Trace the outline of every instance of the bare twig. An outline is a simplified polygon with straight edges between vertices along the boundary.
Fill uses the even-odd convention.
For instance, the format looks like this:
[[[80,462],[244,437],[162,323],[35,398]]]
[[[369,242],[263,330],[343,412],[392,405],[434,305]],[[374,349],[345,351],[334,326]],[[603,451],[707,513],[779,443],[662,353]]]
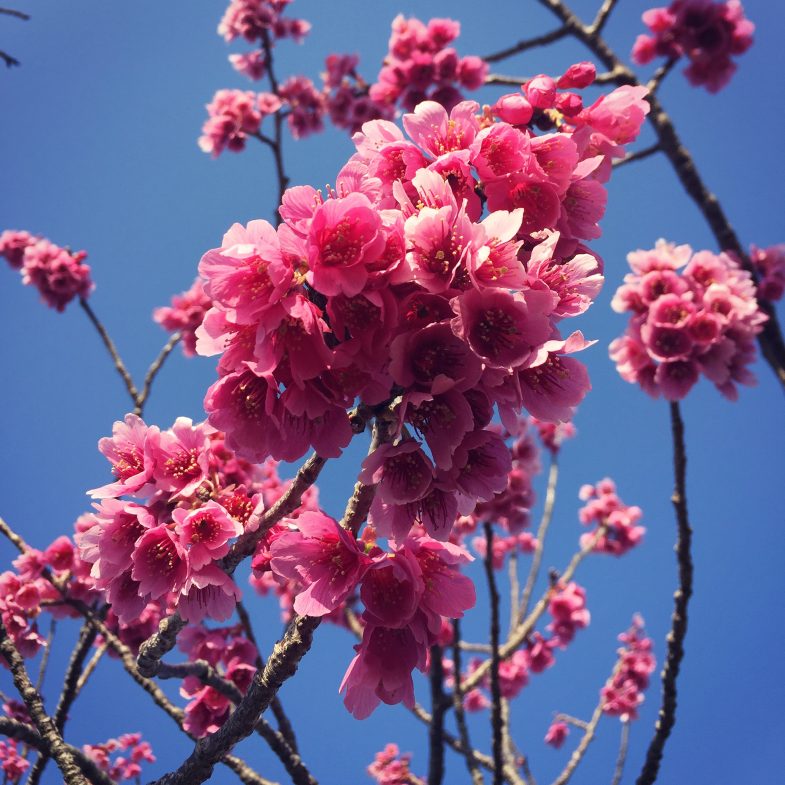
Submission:
[[[15,9],[0,7],[0,14],[12,16],[19,19],[23,21],[27,21],[31,18],[29,14],[23,12]]]
[[[499,610],[500,598],[496,583],[493,565],[493,531],[492,526],[487,520],[484,524],[486,542],[485,569],[489,592],[490,608],[490,641],[491,647],[490,672],[492,748],[494,764],[493,777],[493,785],[502,785],[503,779],[504,758],[501,701],[501,693],[499,677],[500,658],[499,654],[500,634],[500,615]]]
[[[16,533],[4,519],[0,517],[0,531],[16,548],[19,552],[23,554],[28,551],[30,547],[20,535]]]
[[[621,733],[619,750],[612,780],[610,785],[619,785],[623,774],[629,745],[630,727],[630,720],[621,720]]]
[[[182,336],[180,332],[174,332],[149,367],[144,380],[142,390],[138,396],[135,408],[135,413],[140,416],[143,414],[143,410],[151,389],[152,383],[168,357],[179,342]]]
[[[627,165],[627,164],[644,159],[662,150],[658,142],[650,146],[628,154],[623,158],[614,161],[612,165],[615,168]]]
[[[565,767],[558,777],[553,781],[552,785],[566,785],[583,758],[590,744],[593,740],[595,735],[597,726],[602,717],[604,701],[601,699],[594,711],[590,720],[585,725],[584,734]]]
[[[490,54],[483,57],[486,62],[491,63],[497,62],[530,49],[546,45],[559,40],[567,35],[570,31],[565,27],[560,27],[548,33],[528,39],[522,40],[510,47]]]
[[[78,696],[84,688],[95,670],[101,659],[109,647],[104,643],[97,647],[78,680],[76,688],[76,696]]]
[[[655,94],[659,88],[662,82],[678,61],[678,57],[671,57],[666,60],[666,62],[657,69],[647,85],[647,89],[651,95]]]
[[[557,454],[553,454],[551,460],[549,471],[543,512],[537,532],[537,544],[534,552],[530,569],[517,612],[518,624],[525,618],[529,608],[533,591],[538,577],[541,564],[546,536],[552,520],[556,497],[559,469]]]
[[[20,61],[16,58],[10,55],[4,51],[0,50],[0,57],[5,63],[6,67],[10,68],[14,66],[17,66],[21,65]]]
[[[187,622],[180,617],[179,613],[175,612],[169,616],[165,617],[160,621],[158,631],[145,641],[140,647],[137,659],[137,666],[141,675],[147,677],[152,677],[157,674],[161,663],[161,658],[175,647],[178,633],[186,626]]]
[[[80,298],[79,302],[81,307],[86,314],[98,333],[113,361],[115,367],[124,382],[127,391],[135,408],[139,406],[139,394],[130,374],[121,358],[117,349],[106,329],[93,310],[86,299]]]
[[[35,685],[36,690],[40,692],[44,681],[51,653],[52,644],[56,630],[56,621],[52,616],[50,623],[46,641],[43,652]]]
[[[670,403],[675,483],[672,499],[677,518],[678,534],[675,548],[678,562],[679,585],[674,595],[674,608],[670,632],[667,637],[667,654],[662,673],[662,701],[653,737],[650,742],[643,768],[637,780],[637,785],[651,785],[656,780],[665,744],[675,723],[677,703],[677,680],[684,651],[684,641],[687,630],[687,611],[693,583],[693,567],[691,553],[692,532],[687,511],[686,486],[686,451],[684,437],[684,427],[678,402]]]
[[[590,28],[593,34],[599,34],[602,30],[616,4],[617,0],[604,0]]]
[[[516,551],[512,551],[509,556],[508,569],[508,576],[510,587],[510,617],[509,622],[508,635],[511,634],[518,622],[517,613],[518,603],[519,605],[520,590],[518,570],[518,556]]]
[[[490,73],[486,76],[485,83],[487,85],[501,85],[519,87],[527,81],[527,77],[521,77],[494,73]]]

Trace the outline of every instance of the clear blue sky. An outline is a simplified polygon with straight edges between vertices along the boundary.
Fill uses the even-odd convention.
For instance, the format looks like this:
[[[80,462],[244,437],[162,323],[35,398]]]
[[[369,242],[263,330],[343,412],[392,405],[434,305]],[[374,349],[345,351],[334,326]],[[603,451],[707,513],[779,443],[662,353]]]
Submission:
[[[3,112],[0,124],[0,228],[23,228],[88,252],[98,286],[92,300],[134,374],[140,375],[166,338],[150,317],[152,309],[191,284],[201,253],[217,244],[229,224],[272,215],[275,187],[271,161],[261,145],[214,161],[196,148],[205,105],[218,87],[247,87],[225,60],[230,50],[214,32],[224,8],[222,2],[104,3],[93,0],[39,3],[16,0],[34,18],[26,24],[0,15],[0,47],[22,60],[22,68],[0,72]],[[661,783],[773,783],[782,782],[785,691],[782,675],[785,532],[782,509],[785,400],[768,367],[758,362],[759,387],[743,390],[738,404],[728,403],[705,381],[693,390],[683,406],[688,438],[690,511],[695,530],[696,582],[675,734],[668,746]],[[515,741],[529,753],[539,782],[547,782],[563,765],[576,736],[558,753],[541,743],[554,710],[588,717],[615,658],[616,637],[636,610],[644,614],[661,663],[675,582],[668,408],[620,380],[607,357],[607,343],[624,329],[625,319],[611,312],[608,301],[626,269],[625,253],[662,237],[715,250],[714,240],[663,158],[654,157],[615,174],[598,250],[606,260],[607,287],[579,327],[600,343],[584,354],[595,386],[577,415],[580,438],[566,446],[548,566],[562,567],[580,532],[576,515],[578,486],[611,475],[625,501],[644,508],[645,545],[620,560],[597,557],[578,576],[588,593],[593,622],[545,675],[535,678],[514,706]],[[6,269],[1,270],[4,383],[1,387],[0,513],[31,542],[43,547],[89,507],[84,490],[105,483],[108,469],[95,444],[129,408],[123,388],[79,308],[56,315]],[[785,114],[783,28],[785,13],[779,3],[751,0],[744,7],[758,26],[754,48],[740,59],[738,75],[718,97],[692,88],[675,72],[663,88],[662,99],[745,243],[766,245],[785,240],[782,218],[785,167],[779,118]],[[414,753],[414,771],[427,770],[426,733],[400,708],[383,708],[359,724],[342,707],[336,688],[352,654],[349,636],[324,624],[298,678],[285,686],[281,696],[299,728],[303,756],[323,785],[370,782],[363,769],[388,740]],[[425,14],[415,3],[296,0],[291,13],[311,20],[314,29],[303,47],[284,42],[277,50],[278,74],[304,73],[316,79],[327,52],[359,52],[364,74],[374,77],[396,12]],[[173,731],[114,661],[104,666],[74,708],[66,736],[73,743],[97,742],[122,732],[140,730],[153,745],[163,774],[189,752],[188,740]],[[426,13],[461,19],[460,53],[483,54],[553,27],[553,20],[534,2],[473,3],[432,0]],[[185,361],[178,353],[157,380],[146,418],[166,428],[178,414],[202,419],[202,397],[215,372],[212,360]],[[302,142],[286,141],[286,158],[292,182],[324,186],[353,149],[345,135],[332,130]],[[586,785],[610,781],[619,731],[617,720],[607,720],[574,783]],[[559,72],[586,53],[570,43],[562,43],[499,66],[516,74]],[[622,0],[606,31],[611,42],[626,54],[639,31],[645,2]],[[327,510],[337,514],[354,481],[357,452],[323,474],[322,495]],[[654,685],[634,728],[627,782],[631,782],[651,730],[659,697]],[[258,630],[269,646],[281,629],[274,602],[251,601]],[[276,761],[257,739],[240,748],[265,775],[286,781]],[[52,665],[45,692],[52,706],[64,665],[62,653]],[[484,598],[465,625],[472,639],[484,635]],[[448,754],[449,785],[468,781],[462,762]],[[488,733],[478,721],[471,730],[479,746],[488,749]],[[589,18],[598,3],[580,0],[575,10]],[[214,783],[233,782],[233,775],[217,769]],[[427,704],[427,685],[420,681],[417,696]],[[64,623],[61,644],[77,631]],[[60,779],[50,765],[46,783]],[[0,542],[4,564],[11,551]]]

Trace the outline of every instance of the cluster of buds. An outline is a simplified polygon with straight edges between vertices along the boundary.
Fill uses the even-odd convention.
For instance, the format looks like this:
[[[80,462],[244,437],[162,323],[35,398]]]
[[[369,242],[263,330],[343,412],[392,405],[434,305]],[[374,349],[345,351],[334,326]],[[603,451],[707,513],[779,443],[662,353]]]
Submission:
[[[625,505],[616,493],[616,487],[613,481],[607,478],[594,485],[585,485],[580,489],[579,498],[587,504],[579,511],[580,522],[586,526],[595,526],[593,530],[582,535],[580,541],[581,547],[585,547],[594,540],[602,526],[603,530],[593,547],[594,551],[621,556],[640,543],[645,532],[645,528],[637,524],[643,514],[639,507]]]
[[[373,762],[367,768],[368,774],[376,781],[377,785],[420,785],[423,781],[415,776],[410,770],[411,754],[406,752],[402,754],[396,744],[391,743],[386,745],[384,750],[377,752]]]
[[[170,305],[156,308],[153,314],[153,319],[165,330],[172,333],[176,332],[180,333],[183,352],[188,358],[196,355],[196,330],[201,324],[206,313],[212,305],[211,299],[205,294],[201,279],[197,278],[192,285],[189,290],[173,296]]]
[[[752,246],[750,250],[750,258],[758,273],[759,279],[757,286],[757,292],[759,299],[771,302],[777,301],[782,298],[785,291],[785,243],[763,249]]]
[[[645,64],[657,57],[676,59],[686,55],[690,62],[684,73],[692,85],[705,87],[714,94],[727,84],[736,70],[732,57],[743,53],[751,46],[754,24],[745,17],[741,3],[737,0],[714,2],[710,0],[674,0],[669,6],[651,9],[643,13],[643,20],[652,35],[639,34],[633,47],[632,58],[637,64]]]
[[[74,252],[56,245],[45,238],[32,235],[26,231],[6,230],[0,234],[0,256],[5,257],[11,267],[20,271],[23,284],[37,287],[43,302],[60,312],[75,298],[87,298],[95,287],[90,277],[90,267],[83,262],[87,255],[84,251]]]
[[[660,239],[653,250],[632,252],[627,256],[632,270],[614,296],[611,307],[618,312],[631,312],[632,316],[625,334],[611,343],[610,353],[622,378],[631,383],[637,383],[654,398],[661,394],[670,401],[683,399],[702,373],[729,399],[734,400],[738,397],[737,384],[754,385],[755,378],[747,366],[754,360],[756,352],[754,340],[767,318],[757,303],[755,286],[750,275],[728,254],[703,251],[693,254],[689,245],[676,246]]]
[[[156,759],[148,742],[142,741],[141,733],[128,733],[99,744],[87,744],[83,746],[83,751],[98,767],[102,771],[106,773],[113,782],[120,783],[126,781],[139,782],[142,771],[141,763],[145,762],[154,763]],[[121,755],[116,753],[126,753]]]

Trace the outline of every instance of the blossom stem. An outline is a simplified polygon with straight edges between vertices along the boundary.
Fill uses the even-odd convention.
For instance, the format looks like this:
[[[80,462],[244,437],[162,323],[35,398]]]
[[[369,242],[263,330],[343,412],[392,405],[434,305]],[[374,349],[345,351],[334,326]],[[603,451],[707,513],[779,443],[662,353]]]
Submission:
[[[442,650],[440,646],[435,645],[430,648],[430,678],[432,713],[432,718],[429,728],[429,754],[428,785],[441,785],[444,777],[444,742],[443,738],[445,713],[448,704],[443,687],[444,676],[442,658]]]
[[[530,569],[517,612],[517,621],[519,625],[528,612],[534,587],[538,577],[544,550],[545,539],[552,520],[555,503],[559,472],[558,456],[554,454],[551,459],[543,512],[537,532],[537,544],[534,552]]]
[[[497,62],[515,55],[530,49],[550,44],[563,38],[570,32],[566,26],[562,26],[548,33],[528,39],[521,40],[516,44],[504,49],[485,56],[482,59],[489,63]]]
[[[168,357],[180,341],[182,336],[180,332],[174,332],[149,367],[144,380],[142,390],[138,396],[135,411],[138,416],[142,416],[144,406],[149,396],[152,383]]]
[[[684,434],[684,426],[678,402],[672,402],[670,406],[675,486],[671,499],[676,513],[678,532],[675,548],[678,562],[679,584],[674,596],[674,607],[670,631],[667,637],[667,654],[662,673],[662,699],[654,734],[650,742],[643,767],[637,781],[637,785],[650,785],[655,782],[666,742],[675,723],[677,703],[677,681],[684,652],[684,644],[688,621],[688,604],[693,590],[693,566],[691,552],[692,531],[688,517],[686,491],[686,465],[687,461]]]
[[[113,361],[116,369],[123,381],[133,404],[135,408],[139,406],[139,393],[130,374],[125,365],[115,345],[101,321],[99,319],[86,299],[80,297],[79,302],[81,307],[86,314],[98,333]]]
[[[621,734],[619,750],[611,785],[619,785],[623,774],[629,745],[630,727],[630,720],[622,720],[621,725]]]
[[[613,167],[616,168],[647,158],[661,150],[659,143],[656,143],[650,146],[626,155],[625,157],[613,162]]]
[[[26,21],[30,20],[30,15],[19,10],[2,7],[0,10],[0,14],[12,16],[21,20]]]

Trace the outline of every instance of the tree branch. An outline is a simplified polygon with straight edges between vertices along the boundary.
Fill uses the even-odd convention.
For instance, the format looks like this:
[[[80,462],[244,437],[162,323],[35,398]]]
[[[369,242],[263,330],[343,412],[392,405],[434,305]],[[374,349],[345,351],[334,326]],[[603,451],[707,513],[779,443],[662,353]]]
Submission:
[[[656,143],[650,146],[628,154],[623,158],[617,160],[612,163],[613,168],[617,168],[639,160],[647,158],[661,150],[659,143]]]
[[[473,785],[484,785],[483,777],[478,765],[470,742],[463,704],[463,692],[461,684],[461,674],[462,670],[460,638],[460,623],[458,619],[453,619],[453,663],[455,675],[455,684],[453,694],[453,701],[455,716],[461,743],[465,752],[464,756]]]
[[[619,785],[623,774],[629,745],[630,727],[630,720],[622,720],[621,725],[621,734],[619,750],[611,785]]]
[[[670,632],[667,637],[667,655],[662,674],[662,701],[655,727],[655,733],[649,744],[644,765],[636,785],[650,785],[655,782],[666,742],[675,723],[677,704],[677,681],[684,652],[684,643],[688,622],[687,613],[693,585],[693,567],[691,553],[692,532],[687,511],[686,484],[686,451],[684,437],[684,427],[678,402],[672,402],[670,406],[675,484],[672,501],[677,517],[678,534],[675,548],[678,562],[679,585],[674,595],[674,608]]]
[[[180,341],[182,336],[180,332],[174,332],[149,367],[144,379],[142,391],[138,396],[135,411],[138,416],[142,416],[144,406],[149,396],[152,384],[155,378],[170,354]]]
[[[491,710],[492,750],[494,764],[493,777],[493,785],[502,785],[503,777],[504,759],[501,696],[499,677],[500,658],[499,654],[500,634],[500,618],[499,610],[500,598],[496,583],[493,565],[493,531],[492,526],[487,520],[484,524],[486,543],[486,552],[484,563],[489,592],[490,608],[490,640],[491,648],[490,671],[490,687],[492,703]]]
[[[444,719],[448,701],[443,688],[443,674],[442,651],[441,646],[435,645],[430,648],[430,671],[429,678],[431,690],[432,718],[429,728],[429,753],[428,785],[441,785],[444,777]]]
[[[549,44],[559,40],[567,35],[570,31],[565,27],[561,27],[547,33],[528,39],[522,40],[508,48],[486,55],[482,59],[489,63],[497,62],[530,49],[535,48]]]

